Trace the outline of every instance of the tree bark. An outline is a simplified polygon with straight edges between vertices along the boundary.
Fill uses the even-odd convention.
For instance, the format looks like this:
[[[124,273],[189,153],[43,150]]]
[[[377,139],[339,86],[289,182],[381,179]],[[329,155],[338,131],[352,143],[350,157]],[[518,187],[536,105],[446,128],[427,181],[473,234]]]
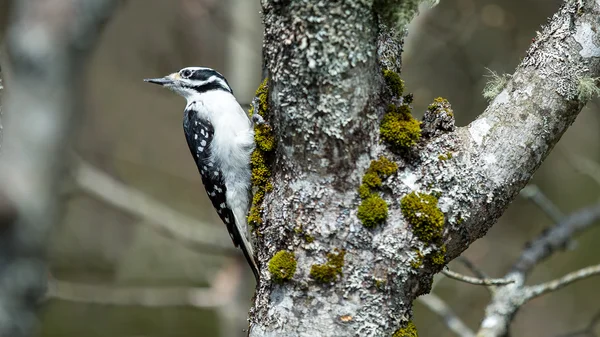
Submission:
[[[435,131],[407,151],[392,151],[380,139],[379,120],[390,102],[382,75],[382,67],[399,72],[402,42],[381,24],[374,7],[397,4],[398,16],[415,10],[418,1],[374,1],[362,0],[318,1],[314,0],[294,1],[262,0],[265,29],[264,49],[269,77],[269,121],[275,132],[277,143],[272,170],[273,191],[266,195],[256,242],[261,269],[261,278],[251,315],[249,336],[387,336],[406,326],[412,315],[412,301],[419,295],[428,292],[433,277],[444,265],[425,258],[421,266],[413,262],[441,251],[447,263],[486,233],[529,179],[586,103],[580,93],[580,80],[600,75],[600,42],[598,36],[600,5],[597,1],[567,1],[535,40],[524,59],[502,91],[479,117],[469,125],[448,133],[436,127],[436,116],[429,115],[421,128]],[[360,200],[357,190],[370,161],[380,156],[388,157],[399,166],[398,172],[383,180],[380,194],[389,206],[387,222],[374,228],[366,228],[356,216]],[[444,214],[445,223],[441,242],[422,242],[401,212],[400,200],[413,191],[440,196],[438,206]],[[280,283],[274,281],[267,262],[280,250],[293,251],[298,265],[291,281]],[[345,251],[342,275],[324,285],[310,277],[311,266],[326,263],[328,253],[335,253]],[[453,155],[448,159],[440,159],[449,153]]]

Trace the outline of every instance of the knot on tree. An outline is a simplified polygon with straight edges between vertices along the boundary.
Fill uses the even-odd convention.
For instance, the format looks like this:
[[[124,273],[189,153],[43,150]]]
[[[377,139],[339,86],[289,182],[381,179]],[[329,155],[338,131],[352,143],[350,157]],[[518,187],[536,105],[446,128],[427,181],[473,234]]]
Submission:
[[[437,97],[433,103],[429,105],[423,117],[423,120],[421,124],[421,130],[422,136],[432,138],[441,135],[442,133],[455,131],[455,121],[454,114],[450,104],[447,100],[441,97]]]

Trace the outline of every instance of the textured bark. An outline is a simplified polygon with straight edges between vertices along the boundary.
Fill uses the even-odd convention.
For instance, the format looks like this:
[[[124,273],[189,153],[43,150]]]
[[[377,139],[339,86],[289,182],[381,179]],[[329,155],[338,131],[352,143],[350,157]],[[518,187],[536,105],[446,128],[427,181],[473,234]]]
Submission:
[[[99,29],[116,5],[118,0],[20,0],[12,2],[11,23],[7,33],[6,43],[9,75],[6,85],[4,127],[0,175],[0,336],[20,337],[30,335],[36,320],[35,311],[45,291],[47,274],[44,259],[47,234],[58,215],[60,203],[58,192],[58,185],[67,161],[69,138],[75,128],[80,109],[79,100],[82,95],[81,84],[85,70],[83,66],[87,53],[97,40]]]
[[[250,336],[389,336],[411,318],[412,301],[420,294],[428,292],[433,275],[442,268],[428,260],[419,268],[411,267],[419,250],[424,256],[441,247],[419,241],[402,215],[399,203],[401,198],[412,191],[441,193],[439,206],[445,215],[444,243],[447,248],[446,263],[457,256],[492,226],[574,120],[585,103],[578,99],[579,78],[599,76],[600,43],[596,34],[600,4],[595,1],[568,1],[536,39],[510,81],[480,117],[468,126],[422,140],[407,153],[394,153],[380,143],[378,122],[387,103],[380,64],[397,65],[402,47],[377,21],[371,0],[320,1],[314,0],[290,1],[263,0],[266,63],[269,75],[269,120],[275,130],[278,142],[273,169],[274,190],[265,197],[262,225],[258,229],[257,245],[262,277],[251,314]],[[365,228],[356,216],[359,199],[357,189],[369,162],[382,154],[400,166],[399,171],[383,181],[383,197],[390,207],[386,223],[374,229]],[[342,277],[329,284],[319,284],[309,277],[311,265],[325,263],[326,254],[337,249],[346,251]],[[273,283],[266,264],[276,252],[283,249],[294,252],[298,265],[292,281],[281,284]],[[309,243],[296,231],[300,229],[315,239]],[[437,157],[452,151],[452,160],[442,160]]]

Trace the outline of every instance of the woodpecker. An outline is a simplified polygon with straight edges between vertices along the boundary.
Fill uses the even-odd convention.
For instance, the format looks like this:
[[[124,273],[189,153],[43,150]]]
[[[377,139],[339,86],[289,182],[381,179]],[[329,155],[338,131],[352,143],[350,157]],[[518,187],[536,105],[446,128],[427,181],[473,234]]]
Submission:
[[[246,216],[250,205],[252,192],[250,158],[255,147],[253,122],[247,115],[234,96],[233,92],[226,79],[218,72],[212,69],[203,67],[187,67],[161,78],[144,79],[144,81],[160,85],[171,90],[185,98],[187,102],[184,112],[183,129],[187,143],[198,169],[208,196],[221,219],[224,223],[235,246],[240,247],[257,280],[259,276],[258,270],[249,236]]]

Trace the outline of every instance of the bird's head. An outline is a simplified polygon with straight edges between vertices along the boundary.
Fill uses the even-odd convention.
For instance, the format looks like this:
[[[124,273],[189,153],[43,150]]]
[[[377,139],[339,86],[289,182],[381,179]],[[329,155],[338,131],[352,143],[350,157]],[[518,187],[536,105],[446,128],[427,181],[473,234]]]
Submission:
[[[226,79],[219,73],[211,68],[199,67],[187,67],[161,78],[143,79],[147,82],[161,85],[177,93],[190,101],[202,94],[212,91],[223,91],[233,93]]]

